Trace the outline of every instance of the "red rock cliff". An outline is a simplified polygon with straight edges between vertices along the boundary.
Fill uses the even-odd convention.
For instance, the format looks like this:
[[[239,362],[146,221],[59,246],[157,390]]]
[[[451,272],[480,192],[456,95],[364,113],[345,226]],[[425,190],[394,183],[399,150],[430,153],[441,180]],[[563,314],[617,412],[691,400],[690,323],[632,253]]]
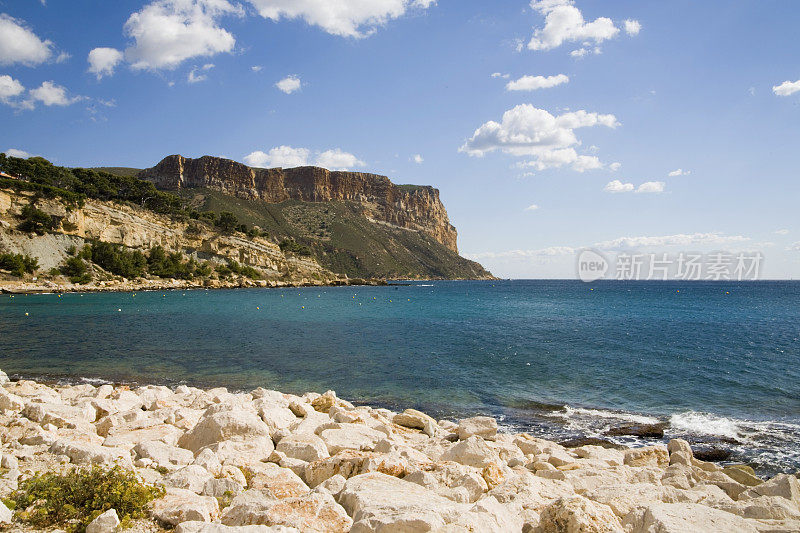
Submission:
[[[165,158],[154,167],[142,171],[139,176],[152,182],[161,189],[177,190],[182,188],[205,187],[243,198],[258,199],[271,203],[277,203],[291,199],[310,202],[341,200],[358,202],[364,206],[365,215],[375,220],[426,233],[457,253],[457,233],[455,227],[450,224],[447,213],[439,197],[439,191],[431,186],[398,187],[385,176],[358,172],[330,171],[319,167],[275,168],[270,169],[252,168],[231,160],[208,156],[192,160],[176,154]]]

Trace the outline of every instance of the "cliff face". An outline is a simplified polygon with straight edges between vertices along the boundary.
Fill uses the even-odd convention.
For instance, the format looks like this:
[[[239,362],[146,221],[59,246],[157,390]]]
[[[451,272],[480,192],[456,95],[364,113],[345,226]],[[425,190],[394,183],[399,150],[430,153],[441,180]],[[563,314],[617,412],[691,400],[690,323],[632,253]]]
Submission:
[[[307,202],[323,202],[338,200],[357,202],[363,206],[365,216],[374,220],[425,233],[457,254],[457,231],[450,223],[437,189],[427,186],[396,186],[385,176],[354,172],[332,171],[317,167],[302,167],[287,169],[276,168],[268,169],[252,168],[231,160],[207,156],[196,159],[189,159],[179,155],[165,157],[158,165],[140,172],[139,177],[150,181],[160,188],[170,190],[200,187],[210,188],[240,198],[279,203],[290,199]]]

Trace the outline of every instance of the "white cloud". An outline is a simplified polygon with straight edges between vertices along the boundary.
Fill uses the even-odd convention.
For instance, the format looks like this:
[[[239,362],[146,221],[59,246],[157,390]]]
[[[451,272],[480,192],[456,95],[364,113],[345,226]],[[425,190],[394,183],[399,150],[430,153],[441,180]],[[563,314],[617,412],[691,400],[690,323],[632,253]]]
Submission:
[[[570,56],[576,58],[582,58],[586,56],[589,52],[586,48],[579,48],[581,49],[577,49],[570,52]]]
[[[289,168],[308,165],[310,154],[310,150],[303,148],[295,148],[285,145],[273,148],[266,153],[262,151],[257,151],[253,152],[244,158],[245,163],[250,166],[264,168],[272,168],[276,167]]]
[[[470,259],[476,260],[495,259],[507,258],[514,259],[520,259],[538,257],[547,257],[571,255],[575,254],[578,249],[566,246],[554,246],[545,248],[530,250],[519,250],[521,249],[499,252],[487,252],[473,253],[469,254],[465,253],[464,256]]]
[[[632,183],[624,183],[620,180],[612,180],[605,186],[604,191],[612,193],[633,192],[635,187]]]
[[[32,155],[25,151],[13,148],[9,148],[3,152],[7,155],[5,156],[28,159]]]
[[[207,80],[208,78],[207,74],[202,74],[202,72],[206,72],[215,67],[214,64],[209,63],[199,67],[194,67],[189,73],[187,78],[187,82],[191,84],[196,83]]]
[[[773,93],[779,96],[788,96],[800,91],[800,80],[798,80],[793,82],[786,80],[782,84],[772,87]]]
[[[685,176],[691,174],[691,171],[679,168],[675,170],[668,173],[669,178],[670,177]]]
[[[263,68],[263,67],[259,65],[254,65],[256,66],[252,66],[251,69],[254,72],[258,72],[262,70]]]
[[[42,103],[46,106],[68,106],[82,99],[81,96],[69,97],[66,88],[56,84],[52,81],[44,81],[40,87],[29,91],[30,97],[33,102],[37,101]]]
[[[635,36],[639,34],[641,30],[642,26],[640,22],[635,20],[628,19],[624,21],[624,28],[627,34],[631,36]]]
[[[569,166],[580,172],[591,169],[601,168],[602,164],[596,156],[578,155],[574,147],[580,144],[575,133],[575,129],[601,125],[612,128],[618,127],[619,123],[614,115],[592,113],[581,110],[555,116],[530,104],[521,104],[505,112],[501,122],[489,121],[480,126],[474,133],[458,150],[479,157],[497,150],[516,156],[528,156],[534,158],[521,165],[541,170]]]
[[[506,86],[506,91],[529,91],[546,88],[551,88],[569,82],[569,77],[563,74],[560,74],[552,76],[533,76],[527,75],[510,82]]]
[[[498,72],[496,72],[492,74],[491,75],[492,78],[497,78],[508,79],[510,76],[510,74],[505,74]]]
[[[300,79],[295,75],[290,75],[278,81],[275,85],[278,89],[286,94],[290,94],[300,89],[302,84]]]
[[[359,159],[351,153],[343,152],[340,148],[324,151],[316,157],[316,165],[332,170],[348,170],[354,167],[362,167],[367,164]]]
[[[525,211],[534,211],[539,209],[539,205],[535,204],[532,204],[526,208],[525,207]]]
[[[24,86],[17,80],[8,75],[0,75],[0,103],[9,104],[12,99],[22,94],[25,90]]]
[[[360,38],[372,34],[381,26],[393,19],[399,18],[412,9],[426,9],[435,3],[435,0],[247,0],[254,6],[261,16],[277,22],[283,18],[294,19],[301,18],[308,24],[318,26],[328,33],[340,36]]]
[[[418,164],[422,164],[424,162],[424,158],[419,154],[415,154],[412,158],[412,161]]]
[[[88,71],[96,75],[98,80],[105,76],[112,76],[116,67],[123,59],[123,53],[115,48],[99,47],[90,51],[88,57],[89,67]]]
[[[787,235],[789,232],[789,230],[784,228],[785,229],[780,229],[775,231],[774,233],[780,235]]]
[[[635,193],[650,193],[657,194],[662,193],[665,189],[665,183],[661,181],[651,181],[643,183],[636,189]]]
[[[48,40],[42,40],[22,21],[5,14],[0,14],[0,65],[11,65],[17,63],[29,66],[41,64],[50,58],[52,54],[52,42]]]
[[[218,19],[225,15],[243,15],[243,9],[238,4],[234,5],[225,0],[156,0],[130,16],[124,27],[125,33],[134,40],[134,44],[125,50],[125,57],[134,69],[141,70],[174,69],[185,60],[197,57],[205,57],[233,51],[236,41],[232,34],[218,25]]]
[[[674,246],[711,245],[718,245],[747,242],[750,238],[739,235],[735,235],[731,236],[722,234],[718,232],[710,233],[679,234],[662,236],[651,236],[621,237],[616,239],[595,243],[594,247],[605,250],[616,250],[638,248]]]
[[[618,162],[615,162],[610,164],[609,163],[608,167],[610,171],[615,172],[619,170],[621,168],[622,164]]]
[[[787,251],[800,251],[800,241],[798,241],[793,243],[786,248]]]
[[[615,26],[612,20],[606,17],[601,17],[591,22],[585,21],[581,11],[573,5],[572,0],[531,0],[531,7],[545,15],[545,27],[535,30],[534,34],[528,45],[529,50],[548,50],[561,46],[564,42],[577,41],[601,43],[618,35],[620,30]]]

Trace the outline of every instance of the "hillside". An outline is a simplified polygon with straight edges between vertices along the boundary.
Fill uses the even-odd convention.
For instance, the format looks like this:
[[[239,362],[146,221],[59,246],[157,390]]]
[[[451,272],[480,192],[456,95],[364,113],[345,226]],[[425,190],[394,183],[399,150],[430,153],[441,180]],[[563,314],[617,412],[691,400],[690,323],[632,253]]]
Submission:
[[[387,177],[368,173],[330,171],[316,167],[280,168],[268,169],[252,168],[234,161],[206,156],[196,159],[174,155],[167,157],[154,167],[141,172],[139,176],[152,182],[160,189],[178,194],[198,211],[231,212],[243,223],[261,228],[278,242],[290,240],[309,248],[319,263],[331,271],[352,277],[403,278],[486,279],[492,277],[482,266],[457,255],[457,231],[450,223],[437,189],[427,186],[393,184]]]

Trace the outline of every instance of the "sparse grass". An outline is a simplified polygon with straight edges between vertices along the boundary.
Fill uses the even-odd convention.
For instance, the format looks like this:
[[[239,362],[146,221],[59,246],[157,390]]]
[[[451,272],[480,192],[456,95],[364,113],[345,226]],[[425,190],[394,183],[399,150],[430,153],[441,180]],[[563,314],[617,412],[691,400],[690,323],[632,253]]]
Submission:
[[[90,522],[104,512],[114,508],[122,522],[145,517],[148,503],[164,495],[164,489],[143,484],[133,472],[117,467],[108,469],[97,466],[89,468],[77,468],[63,474],[45,473],[36,475],[20,483],[19,489],[6,500],[16,511],[17,518],[37,528],[46,528],[54,526],[66,527],[70,533],[82,533]]]

